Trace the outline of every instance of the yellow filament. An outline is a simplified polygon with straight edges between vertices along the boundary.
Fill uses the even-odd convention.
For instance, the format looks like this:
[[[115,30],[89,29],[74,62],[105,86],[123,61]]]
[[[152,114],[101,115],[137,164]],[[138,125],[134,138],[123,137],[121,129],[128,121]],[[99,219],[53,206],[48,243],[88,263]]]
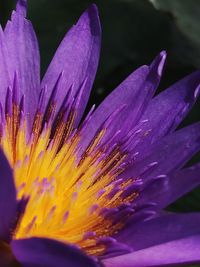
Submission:
[[[1,145],[13,168],[18,199],[25,195],[30,197],[26,210],[20,221],[15,233],[15,238],[44,237],[56,239],[63,242],[76,244],[90,254],[97,255],[102,254],[105,249],[103,245],[97,244],[98,238],[109,236],[122,227],[121,223],[113,225],[111,220],[107,219],[101,214],[102,208],[114,208],[119,206],[125,200],[120,197],[123,191],[129,182],[120,185],[121,190],[112,197],[108,197],[112,191],[114,186],[111,182],[115,180],[120,171],[112,173],[113,169],[117,169],[124,160],[125,156],[118,149],[114,149],[105,159],[99,160],[102,155],[101,151],[95,149],[105,133],[105,129],[100,132],[86,151],[81,161],[78,165],[76,151],[80,138],[76,133],[70,142],[66,141],[62,143],[63,137],[70,136],[72,129],[72,123],[68,122],[67,131],[65,123],[60,123],[52,140],[50,140],[51,130],[48,126],[40,132],[42,119],[39,115],[34,122],[32,141],[27,143],[26,138],[26,121],[16,129],[16,125],[14,131],[10,131],[13,122],[13,118],[8,117],[4,133],[1,139]],[[130,197],[135,198],[138,194],[134,194]],[[88,232],[94,233],[87,237]],[[104,189],[103,193],[99,194],[102,189]]]

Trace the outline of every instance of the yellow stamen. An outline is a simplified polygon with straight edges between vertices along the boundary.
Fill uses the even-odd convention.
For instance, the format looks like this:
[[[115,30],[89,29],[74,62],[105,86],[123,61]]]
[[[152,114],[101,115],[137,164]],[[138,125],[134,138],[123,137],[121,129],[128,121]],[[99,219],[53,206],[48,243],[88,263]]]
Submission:
[[[68,243],[73,243],[78,245],[88,253],[94,255],[101,255],[105,250],[105,246],[97,242],[102,237],[111,236],[122,227],[123,221],[113,224],[112,220],[104,216],[102,212],[104,208],[110,209],[118,207],[123,203],[137,197],[137,193],[132,194],[127,200],[122,199],[122,193],[131,181],[119,184],[120,190],[111,197],[112,190],[114,189],[114,182],[121,171],[119,167],[126,157],[126,154],[122,153],[118,147],[113,149],[108,155],[101,159],[103,151],[97,148],[105,133],[105,129],[101,130],[79,161],[76,152],[80,139],[79,133],[76,133],[68,143],[72,130],[74,116],[70,113],[70,120],[65,124],[62,120],[57,124],[55,132],[52,137],[51,128],[47,127],[42,130],[42,114],[36,115],[32,132],[32,140],[27,143],[26,121],[19,128],[19,110],[14,108],[12,117],[7,117],[4,133],[1,139],[1,145],[13,168],[18,199],[25,195],[30,197],[26,210],[14,234],[16,239],[34,237],[44,237],[56,239]],[[102,189],[105,190],[100,194]]]

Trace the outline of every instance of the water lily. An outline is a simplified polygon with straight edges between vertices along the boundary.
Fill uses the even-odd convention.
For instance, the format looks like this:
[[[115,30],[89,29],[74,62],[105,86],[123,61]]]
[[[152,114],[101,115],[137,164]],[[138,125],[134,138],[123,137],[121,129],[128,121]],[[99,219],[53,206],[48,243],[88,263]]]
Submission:
[[[137,69],[110,94],[98,108],[93,107],[86,116],[82,118],[90,93],[98,65],[101,37],[101,31],[97,9],[95,5],[90,6],[65,36],[40,83],[40,64],[38,44],[32,25],[26,18],[26,1],[19,0],[10,20],[4,30],[0,29],[0,145],[0,266],[42,267],[87,266],[123,267],[144,266],[164,266],[194,263],[200,262],[200,213],[176,214],[163,211],[168,205],[200,184],[200,164],[185,168],[188,160],[200,150],[200,123],[196,123],[185,128],[176,130],[195,102],[199,94],[200,71],[195,72],[175,84],[158,95],[154,96],[161,77],[166,56],[166,52],[161,52],[149,66],[145,65]]]

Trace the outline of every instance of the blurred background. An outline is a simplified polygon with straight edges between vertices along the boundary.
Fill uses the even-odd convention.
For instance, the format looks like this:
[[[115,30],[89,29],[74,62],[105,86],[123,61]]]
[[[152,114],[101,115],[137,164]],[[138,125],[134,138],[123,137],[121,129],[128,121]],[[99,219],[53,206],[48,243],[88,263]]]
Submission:
[[[103,34],[101,57],[99,68],[92,95],[89,105],[96,103],[97,105],[125,78],[137,67],[144,64],[149,64],[154,57],[162,50],[166,50],[168,54],[168,58],[165,70],[165,74],[161,82],[159,90],[163,90],[169,85],[200,67],[200,0],[101,0],[97,1],[81,0],[29,0],[28,18],[30,18],[35,28],[38,37],[41,53],[41,60],[42,64],[41,75],[43,75],[58,45],[66,32],[76,21],[82,12],[93,2],[98,5],[101,19]],[[175,203],[168,209],[181,212],[200,211],[200,189],[195,190]],[[15,0],[0,0],[0,16],[1,24],[5,25],[6,20],[15,4]],[[198,102],[189,116],[181,126],[200,120],[200,102]],[[200,160],[200,155],[197,155],[191,162]]]

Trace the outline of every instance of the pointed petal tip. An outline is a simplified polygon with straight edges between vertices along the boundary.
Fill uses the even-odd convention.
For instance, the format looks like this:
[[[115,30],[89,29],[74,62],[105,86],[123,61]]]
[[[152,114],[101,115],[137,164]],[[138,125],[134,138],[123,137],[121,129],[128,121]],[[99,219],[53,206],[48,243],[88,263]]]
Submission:
[[[166,51],[164,50],[160,52],[155,58],[151,64],[150,67],[154,72],[155,70],[158,76],[158,78],[161,78],[162,74],[166,59],[167,55]]]
[[[97,5],[94,3],[90,4],[90,6],[88,8],[88,10],[90,10],[98,15],[99,14]]]
[[[98,8],[96,5],[97,4],[91,4],[81,16],[79,20],[78,21],[77,25],[82,26],[82,27],[90,29],[93,35],[101,35],[101,27],[99,15]]]
[[[94,18],[98,18],[99,20],[99,11],[97,5],[95,3],[91,3],[93,4],[90,4],[88,8],[87,8],[85,12],[89,14],[90,16]]]
[[[185,101],[191,103],[189,102],[194,102],[199,97],[200,93],[200,70],[197,70],[192,73],[188,75],[181,80],[176,83],[175,85],[177,86],[179,84],[184,87],[186,87],[188,88],[187,93],[185,97]]]
[[[200,84],[198,84],[198,85],[194,91],[194,99],[197,99],[199,97],[200,93]]]
[[[166,58],[167,54],[166,50],[162,50],[160,53],[160,56]]]
[[[18,12],[25,17],[27,12],[27,0],[17,0],[16,11]]]
[[[160,55],[160,63],[158,67],[158,74],[161,78],[163,70],[165,63],[167,55],[166,51],[162,50],[164,51],[161,51],[159,57]]]

